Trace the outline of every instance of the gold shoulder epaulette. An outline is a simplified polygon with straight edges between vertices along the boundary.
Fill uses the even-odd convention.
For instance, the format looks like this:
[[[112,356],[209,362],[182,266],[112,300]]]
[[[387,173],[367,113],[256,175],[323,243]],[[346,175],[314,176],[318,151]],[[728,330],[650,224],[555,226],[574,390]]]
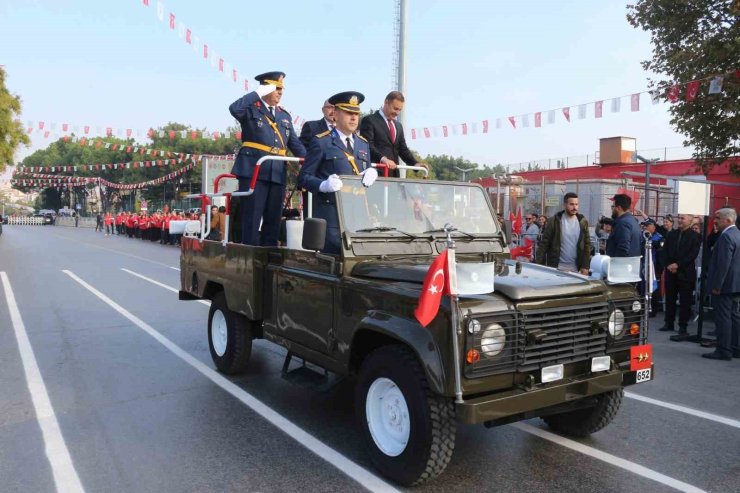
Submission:
[[[357,134],[358,139],[359,138],[367,143],[368,143],[367,139],[362,136],[359,134]]]
[[[330,135],[331,131],[329,130],[328,130],[316,135],[317,138],[322,138],[327,136]]]

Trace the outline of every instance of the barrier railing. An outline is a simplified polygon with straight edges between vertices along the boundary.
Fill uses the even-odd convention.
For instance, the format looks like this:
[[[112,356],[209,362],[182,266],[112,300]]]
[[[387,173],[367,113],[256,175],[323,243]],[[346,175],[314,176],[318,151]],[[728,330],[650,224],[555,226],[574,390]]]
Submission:
[[[46,218],[41,217],[25,216],[8,216],[8,225],[44,225],[44,219]]]

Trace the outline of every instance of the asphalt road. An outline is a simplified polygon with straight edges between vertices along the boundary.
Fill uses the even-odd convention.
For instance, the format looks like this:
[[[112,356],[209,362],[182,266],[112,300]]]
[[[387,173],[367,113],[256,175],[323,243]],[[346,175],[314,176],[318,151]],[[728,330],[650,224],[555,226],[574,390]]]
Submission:
[[[247,373],[237,378],[224,378],[213,370],[206,335],[208,304],[177,300],[179,253],[176,248],[120,237],[108,237],[90,230],[59,227],[6,226],[0,242],[0,491],[177,492],[200,491],[388,491],[396,487],[375,474],[355,430],[351,380],[345,380],[326,394],[286,382],[279,376],[285,353],[280,347],[257,340]],[[517,492],[740,491],[740,361],[710,361],[699,357],[705,350],[694,344],[669,342],[665,333],[652,331],[657,379],[631,387],[615,422],[589,439],[570,440],[551,433],[538,419],[488,430],[482,426],[459,426],[453,460],[442,477],[413,490],[446,492],[493,491]]]

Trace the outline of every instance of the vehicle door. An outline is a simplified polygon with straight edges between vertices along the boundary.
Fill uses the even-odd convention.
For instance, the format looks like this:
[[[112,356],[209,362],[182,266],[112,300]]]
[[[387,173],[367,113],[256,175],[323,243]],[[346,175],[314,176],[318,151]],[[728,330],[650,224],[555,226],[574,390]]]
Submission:
[[[273,289],[275,304],[275,334],[323,354],[329,354],[336,345],[336,336],[334,324],[335,316],[334,311],[339,282],[339,277],[335,272],[336,264],[323,256],[318,256],[314,253],[297,250],[290,250],[285,253],[284,263],[273,271]]]

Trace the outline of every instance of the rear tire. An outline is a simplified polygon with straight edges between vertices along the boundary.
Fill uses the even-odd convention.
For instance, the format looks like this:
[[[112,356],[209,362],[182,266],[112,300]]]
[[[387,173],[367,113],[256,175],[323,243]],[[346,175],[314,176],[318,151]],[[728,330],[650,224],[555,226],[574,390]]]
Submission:
[[[623,389],[618,389],[597,396],[597,404],[593,407],[556,415],[549,416],[541,418],[547,423],[547,425],[555,431],[565,434],[577,437],[586,437],[606,427],[615,417],[620,407],[624,393]]]
[[[420,484],[441,474],[447,466],[454,450],[456,427],[454,404],[451,399],[438,396],[430,391],[424,372],[415,355],[406,347],[395,345],[379,348],[369,355],[362,364],[355,391],[355,411],[358,426],[364,438],[372,463],[382,474],[405,486]]]
[[[210,353],[218,371],[232,375],[241,373],[245,370],[251,354],[252,340],[251,322],[241,314],[229,310],[223,290],[215,295],[212,301],[208,319],[208,336]]]

